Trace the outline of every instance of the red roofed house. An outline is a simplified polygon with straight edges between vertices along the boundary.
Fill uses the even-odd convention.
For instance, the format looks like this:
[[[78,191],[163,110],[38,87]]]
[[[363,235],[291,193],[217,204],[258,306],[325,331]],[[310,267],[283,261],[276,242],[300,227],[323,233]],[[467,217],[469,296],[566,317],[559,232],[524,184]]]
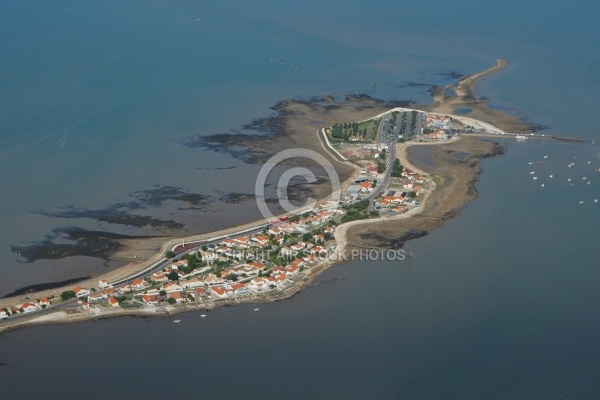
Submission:
[[[246,285],[243,283],[237,283],[233,285],[232,284],[231,289],[234,293],[247,292]]]
[[[131,285],[132,289],[139,290],[146,288],[148,286],[147,282],[146,282],[140,278],[138,278],[133,281]]]
[[[147,304],[158,304],[159,300],[159,297],[155,295],[143,295],[142,298],[143,302]]]
[[[76,286],[73,290],[74,294],[75,292],[76,297],[80,297],[89,295],[90,294],[90,290],[85,288],[77,287]]]
[[[219,286],[215,286],[211,288],[211,290],[212,294],[219,298],[225,298],[229,295],[227,291],[224,287]]]
[[[44,297],[39,301],[40,306],[45,306],[47,307],[51,305],[51,303],[49,299],[45,297]]]
[[[26,303],[28,302],[24,303],[19,307],[25,312],[32,312],[38,310],[38,307],[35,305],[31,303]]]
[[[176,302],[176,304],[180,304],[186,301],[186,299],[185,295],[181,292],[173,292],[168,294],[168,298],[171,299],[171,298],[175,300]]]
[[[119,306],[119,303],[117,299],[113,297],[109,297],[108,301],[111,306],[115,307]]]

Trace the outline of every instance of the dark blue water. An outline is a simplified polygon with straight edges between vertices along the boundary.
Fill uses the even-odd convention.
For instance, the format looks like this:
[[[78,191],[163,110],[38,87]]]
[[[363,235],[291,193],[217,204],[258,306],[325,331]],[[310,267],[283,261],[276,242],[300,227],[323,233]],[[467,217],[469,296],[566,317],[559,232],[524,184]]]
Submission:
[[[0,170],[3,195],[0,201],[0,290],[104,267],[99,259],[18,264],[8,245],[38,240],[56,226],[73,225],[96,228],[97,222],[83,219],[64,221],[32,214],[33,210],[69,206],[96,207],[127,200],[130,192],[167,184],[202,193],[250,190],[257,170],[225,155],[181,146],[178,141],[187,135],[226,132],[270,112],[269,107],[284,98],[366,91],[385,99],[428,100],[427,85],[453,82],[452,72],[467,74],[491,66],[498,56],[509,60],[509,68],[483,81],[478,92],[492,100],[495,107],[518,112],[564,136],[597,135],[600,50],[596,2],[586,1],[575,6],[554,0],[540,5],[512,0],[495,4],[467,0],[449,3],[436,0],[409,3],[384,1],[290,2],[92,2],[74,1],[1,3],[0,8]],[[284,302],[261,305],[258,313],[246,305],[215,311],[202,320],[197,313],[183,314],[179,325],[168,319],[121,319],[64,326],[38,327],[4,334],[0,350],[0,385],[7,398],[52,398],[79,393],[105,398],[107,385],[114,397],[156,397],[176,393],[190,396],[270,398],[594,398],[599,390],[600,362],[598,310],[600,213],[600,177],[592,169],[600,167],[599,146],[527,141],[509,143],[506,155],[484,161],[478,198],[443,228],[407,245],[416,256],[404,263],[358,262],[330,269],[319,279],[320,285]],[[234,222],[235,211],[203,214],[198,220]]]

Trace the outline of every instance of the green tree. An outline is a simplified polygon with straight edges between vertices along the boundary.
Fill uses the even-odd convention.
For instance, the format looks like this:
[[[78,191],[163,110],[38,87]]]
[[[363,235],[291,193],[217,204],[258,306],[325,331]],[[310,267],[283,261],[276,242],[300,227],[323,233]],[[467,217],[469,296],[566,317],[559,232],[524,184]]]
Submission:
[[[161,290],[159,293],[160,296],[166,296],[167,292],[165,290]]]
[[[75,292],[71,291],[73,290],[70,290],[62,292],[60,296],[61,296],[62,300],[66,301],[67,300],[72,299],[70,298],[75,298],[76,296]]]
[[[168,259],[172,258],[176,255],[175,254],[172,250],[167,250],[164,255],[165,258]]]
[[[410,197],[412,199],[416,198],[417,194],[415,191],[412,191],[408,193],[408,197]]]
[[[172,281],[177,281],[179,278],[178,272],[176,271],[171,271],[168,275],[167,273],[167,278],[171,280]]]
[[[176,302],[177,301],[173,298],[170,298],[167,300],[170,305],[174,305]]]

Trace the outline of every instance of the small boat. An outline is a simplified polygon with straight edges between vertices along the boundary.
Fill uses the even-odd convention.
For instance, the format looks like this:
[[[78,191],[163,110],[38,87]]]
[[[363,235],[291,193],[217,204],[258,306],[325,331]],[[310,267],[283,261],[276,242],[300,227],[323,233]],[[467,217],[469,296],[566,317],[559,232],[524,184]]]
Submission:
[[[534,175],[533,180],[537,180],[537,177],[535,176]]]
[[[570,168],[574,167],[575,164],[573,163],[569,163],[568,166]]]
[[[571,178],[568,178],[568,182],[572,181],[571,180]]]
[[[259,311],[259,308],[255,308],[254,311]]]
[[[545,159],[549,157],[547,156],[546,154],[543,158]]]
[[[598,203],[599,199],[595,199],[594,202],[594,203]]]
[[[515,136],[516,140],[520,141],[518,140],[526,140],[528,139],[527,136],[521,135],[517,135]]]
[[[202,314],[201,317],[204,318],[207,316],[204,314]]]
[[[541,184],[541,187],[544,187],[545,185],[546,184]]]
[[[583,204],[584,202],[585,201],[580,201],[579,204]]]
[[[549,175],[549,178],[553,178],[553,175]]]
[[[586,180],[588,178],[586,177],[582,177],[583,180]]]
[[[534,163],[532,162],[527,163],[530,165],[531,165]]]
[[[588,185],[592,183],[590,182],[589,180],[587,183]]]
[[[178,323],[182,321],[178,319],[173,321],[174,323]]]
[[[532,175],[536,173],[533,171],[529,173],[532,174]]]

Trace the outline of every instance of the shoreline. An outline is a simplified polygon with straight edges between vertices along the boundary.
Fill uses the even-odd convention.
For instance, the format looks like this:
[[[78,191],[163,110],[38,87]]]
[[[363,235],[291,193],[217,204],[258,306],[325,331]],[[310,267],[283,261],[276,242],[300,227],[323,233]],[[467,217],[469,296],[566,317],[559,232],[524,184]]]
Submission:
[[[302,281],[295,283],[277,294],[263,295],[214,301],[210,305],[201,303],[169,308],[169,315],[193,310],[212,310],[219,307],[243,303],[270,302],[290,298],[312,283],[324,270],[349,260],[326,260],[310,269],[308,274],[304,274]],[[356,221],[341,225],[335,230],[336,249],[341,250],[347,248],[351,240],[356,238],[356,231],[369,234],[369,227],[382,222],[386,225],[393,225],[399,221],[417,220],[421,214],[432,207],[431,200],[433,194],[439,195],[439,191],[444,185],[436,184],[434,188],[428,192],[418,207],[406,213],[391,217]],[[142,266],[146,267],[162,259],[164,252],[183,241],[191,242],[239,232],[241,230],[263,225],[268,221],[258,220],[240,226],[183,238],[172,239],[162,244],[160,252],[148,259],[121,267],[110,272],[81,283],[82,285],[89,283],[91,287],[99,279],[105,279],[110,282],[120,280],[140,271]],[[88,314],[70,318],[57,318],[64,311],[54,312],[10,325],[0,327],[0,332],[41,323],[66,323],[128,315],[167,315],[156,311],[115,309],[92,315]],[[439,143],[403,143],[399,148],[399,158],[412,170],[424,172],[409,161],[408,148],[419,145],[442,146],[464,141],[487,143],[473,139],[460,139]],[[328,150],[321,139],[318,145],[336,165],[343,164],[352,168],[353,172],[347,174],[344,184],[353,179],[359,167],[347,161],[341,162]],[[477,80],[503,68],[497,65],[489,69],[462,79],[459,83],[464,82],[474,87]],[[459,206],[442,216],[441,221],[455,217],[464,204],[475,197],[467,196]],[[463,116],[452,115],[453,118],[476,122],[500,132],[498,127],[490,125],[486,122]],[[311,118],[298,118],[291,121],[298,126],[309,127],[313,135],[315,131],[306,120]],[[473,186],[480,172],[478,169],[469,181],[467,186]],[[0,307],[9,303],[14,304],[15,298],[0,299]],[[478,159],[494,154],[484,152],[474,157]],[[44,296],[43,292],[36,292],[34,296]],[[433,105],[431,112],[440,113]],[[320,196],[320,202],[325,201],[331,194],[324,198]],[[363,237],[363,245],[371,242]],[[310,137],[305,137],[305,142],[311,141]],[[455,186],[451,185],[445,191],[451,190]],[[389,112],[389,108],[385,108],[382,113]],[[61,291],[53,289],[53,295]],[[374,111],[372,104],[368,111]],[[48,317],[52,315],[58,315],[53,318]],[[377,105],[383,108],[383,103]],[[419,107],[426,110],[428,107]],[[349,116],[355,113],[349,112]]]
[[[291,285],[281,291],[273,293],[257,293],[249,296],[190,303],[182,305],[153,307],[147,306],[135,309],[113,308],[95,308],[95,311],[82,311],[78,310],[70,313],[66,311],[50,311],[44,315],[33,315],[28,319],[4,326],[0,326],[0,333],[26,327],[42,324],[62,324],[73,323],[126,316],[139,317],[157,317],[173,315],[193,311],[211,311],[223,307],[244,303],[255,304],[279,301],[291,298],[313,284],[314,280],[319,277],[321,273],[330,268],[353,260],[345,257],[340,259],[325,259],[299,276]],[[427,192],[418,206],[402,214],[382,218],[352,221],[338,226],[334,232],[335,242],[335,254],[348,255],[348,247],[369,247],[351,244],[356,228],[368,231],[374,226],[389,225],[396,225],[404,221],[414,221],[427,209],[431,207],[431,199],[439,195],[439,190],[447,190],[452,191],[460,188],[453,184],[445,185],[443,181]],[[470,138],[464,139],[458,138],[440,143],[430,143],[408,142],[397,144],[403,150],[399,157],[402,163],[410,164],[408,152],[409,148],[423,146],[444,148],[460,142],[467,142],[490,143]],[[446,214],[441,222],[456,216],[464,204],[477,196],[473,196],[458,204],[451,212]],[[478,178],[480,171],[476,170],[466,184],[473,185]],[[182,239],[176,239],[165,243],[163,248],[179,243]],[[483,153],[475,157],[480,159],[490,154]]]

